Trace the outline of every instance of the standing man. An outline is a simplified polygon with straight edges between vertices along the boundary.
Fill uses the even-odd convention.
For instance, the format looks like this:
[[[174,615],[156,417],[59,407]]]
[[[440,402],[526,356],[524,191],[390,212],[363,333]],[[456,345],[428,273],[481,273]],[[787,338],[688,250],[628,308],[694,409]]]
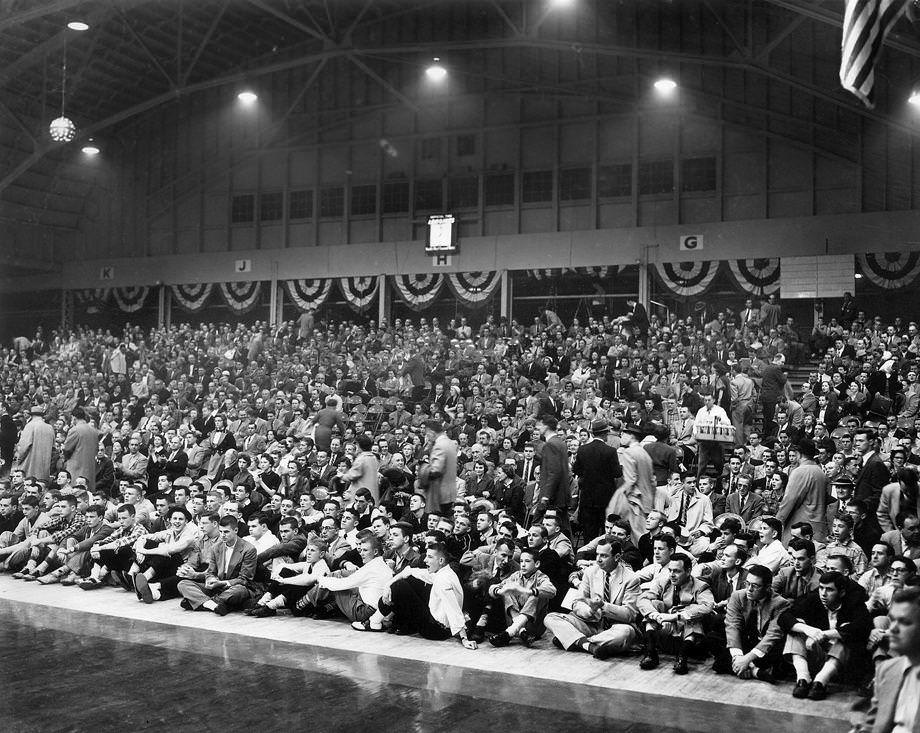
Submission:
[[[697,437],[699,449],[699,456],[697,470],[697,477],[703,474],[711,461],[716,471],[716,476],[721,477],[724,467],[723,443],[715,440],[700,438],[700,435],[715,435],[715,430],[730,424],[728,416],[723,408],[715,404],[715,394],[709,393],[704,396],[704,405],[696,414],[694,422],[694,430]]]
[[[788,484],[776,514],[777,519],[784,524],[783,540],[787,545],[792,535],[792,526],[799,522],[808,522],[812,528],[814,540],[822,543],[826,541],[827,533],[826,520],[827,480],[825,472],[815,461],[817,446],[811,439],[805,438],[798,445],[801,458],[798,466],[790,471]]]
[[[15,451],[15,466],[23,471],[23,475],[27,477],[34,477],[41,481],[49,482],[52,454],[54,443],[54,429],[44,421],[45,406],[41,405],[33,405],[30,409],[31,418],[23,429]]]
[[[73,425],[68,432],[62,450],[66,461],[65,468],[74,478],[81,476],[86,477],[87,489],[91,494],[95,488],[96,468],[96,458],[99,442],[99,432],[93,425],[89,424],[87,415],[83,407],[77,406],[72,410]]]
[[[763,436],[772,435],[776,426],[774,420],[776,405],[780,397],[784,395],[787,388],[787,377],[783,368],[784,358],[781,354],[776,354],[770,363],[762,368],[761,399],[763,415]]]
[[[556,433],[557,423],[555,416],[544,414],[538,418],[537,427],[545,442],[541,458],[541,469],[538,486],[538,505],[535,518],[541,518],[547,509],[552,508],[557,509],[556,515],[562,532],[571,537],[571,529],[568,517],[568,508],[571,498],[571,478],[569,466],[567,443]]]
[[[632,530],[632,540],[634,544],[646,532],[645,521],[647,516],[655,507],[656,490],[652,460],[648,453],[639,443],[645,433],[638,425],[627,425],[621,433],[621,447],[619,454],[623,480],[620,486],[615,492],[606,511],[607,514],[615,513],[630,523]]]
[[[607,421],[597,420],[591,424],[592,440],[579,447],[573,465],[573,473],[579,480],[579,521],[585,538],[593,538],[599,536],[603,527],[606,509],[616,487],[616,480],[623,476],[616,449],[606,443],[606,438],[609,428]]]
[[[870,513],[876,513],[884,486],[890,481],[890,471],[876,450],[876,432],[870,428],[860,428],[855,431],[853,438],[853,446],[860,458],[859,470],[855,478],[855,487],[854,498],[865,502]]]
[[[434,509],[440,509],[442,514],[449,514],[457,493],[457,444],[446,435],[442,422],[436,420],[431,420],[425,423],[426,433],[426,443],[429,447],[427,466],[423,466],[420,470],[419,482],[421,490],[426,492],[426,505]]]
[[[753,404],[755,389],[754,383],[747,374],[747,368],[736,363],[731,365],[732,377],[730,381],[731,395],[731,420],[736,430],[735,439],[735,446],[742,446],[747,443],[754,415]]]
[[[356,492],[362,488],[366,488],[371,494],[375,504],[379,501],[379,481],[378,476],[379,462],[375,454],[371,451],[372,445],[372,439],[364,433],[356,438],[357,445],[361,452],[356,456],[352,465],[344,475],[344,479],[350,482],[351,491]]]

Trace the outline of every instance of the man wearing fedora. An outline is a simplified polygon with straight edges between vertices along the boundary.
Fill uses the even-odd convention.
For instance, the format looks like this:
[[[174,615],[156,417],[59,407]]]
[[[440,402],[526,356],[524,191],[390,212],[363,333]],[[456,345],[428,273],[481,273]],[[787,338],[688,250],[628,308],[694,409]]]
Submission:
[[[817,453],[817,446],[813,440],[806,438],[798,443],[799,452],[801,457],[798,466],[790,470],[788,484],[776,514],[784,527],[783,539],[787,544],[791,536],[793,525],[799,522],[807,522],[811,525],[814,541],[825,542],[827,537],[826,517],[827,513],[827,478],[823,469],[814,460]]]
[[[578,448],[573,466],[573,473],[579,480],[579,494],[578,517],[585,539],[599,536],[604,528],[605,511],[616,486],[616,480],[622,476],[622,471],[616,450],[605,441],[610,428],[605,420],[595,420],[591,425],[592,439]]]
[[[44,421],[45,406],[41,405],[33,405],[30,409],[30,419],[23,429],[15,450],[15,466],[22,470],[24,476],[34,477],[40,481],[49,482],[50,476],[51,462],[55,436],[53,427]]]

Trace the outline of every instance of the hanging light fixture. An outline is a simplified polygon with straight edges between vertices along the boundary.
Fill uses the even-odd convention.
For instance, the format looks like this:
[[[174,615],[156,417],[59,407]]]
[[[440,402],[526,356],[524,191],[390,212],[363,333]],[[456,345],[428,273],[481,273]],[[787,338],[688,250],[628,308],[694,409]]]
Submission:
[[[66,47],[65,47],[62,65],[61,106],[61,115],[50,123],[49,128],[49,132],[50,136],[55,142],[68,143],[72,141],[76,134],[76,128],[73,122],[65,116],[66,71]]]

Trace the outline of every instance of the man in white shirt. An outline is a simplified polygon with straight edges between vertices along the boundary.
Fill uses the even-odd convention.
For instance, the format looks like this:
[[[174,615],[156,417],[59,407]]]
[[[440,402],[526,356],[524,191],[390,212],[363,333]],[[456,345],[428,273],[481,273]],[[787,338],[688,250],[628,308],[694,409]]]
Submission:
[[[747,561],[747,567],[757,564],[766,567],[775,575],[780,567],[791,564],[792,560],[789,552],[779,539],[782,534],[783,528],[782,523],[772,517],[761,517],[759,520],[760,550]]]
[[[380,540],[370,532],[364,531],[359,534],[358,550],[363,562],[362,566],[346,577],[342,577],[343,571],[338,571],[318,580],[315,587],[315,593],[311,595],[311,601],[317,609],[317,618],[325,615],[322,609],[328,598],[328,594],[322,591],[332,592],[335,606],[351,621],[367,621],[376,610],[381,597],[392,579],[392,572],[383,558],[383,549]]]
[[[379,611],[369,618],[367,623],[352,623],[356,630],[381,631],[384,615],[394,614],[392,621],[398,633],[418,633],[426,639],[443,640],[456,636],[466,649],[477,649],[477,643],[468,638],[462,606],[463,600],[463,590],[457,575],[449,565],[446,547],[441,543],[435,542],[428,546],[425,557],[425,569],[406,568],[390,581],[379,606]]]
[[[723,408],[715,404],[715,395],[711,393],[704,396],[704,405],[697,413],[694,420],[694,431],[698,441],[699,453],[697,473],[698,477],[703,474],[710,463],[714,466],[717,476],[721,477],[724,466],[723,443],[715,440],[700,439],[700,434],[707,435],[714,435],[714,429],[732,426],[728,416]]]

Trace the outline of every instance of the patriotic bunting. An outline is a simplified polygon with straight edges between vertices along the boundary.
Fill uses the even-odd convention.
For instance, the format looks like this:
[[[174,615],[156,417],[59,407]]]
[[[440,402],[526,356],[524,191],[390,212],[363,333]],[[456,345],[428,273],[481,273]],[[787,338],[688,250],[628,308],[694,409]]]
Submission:
[[[745,292],[760,297],[774,293],[778,293],[780,289],[780,258],[758,258],[752,259],[728,260],[728,266],[739,287]]]
[[[841,61],[839,75],[842,87],[857,96],[869,109],[873,108],[875,69],[885,37],[910,4],[910,0],[846,0],[841,49]]]
[[[328,298],[331,291],[332,279],[297,279],[284,281],[285,288],[291,299],[301,311],[313,310],[321,306]]]
[[[657,263],[654,268],[667,288],[676,295],[685,296],[694,296],[705,292],[718,272],[719,266],[719,261],[700,261],[694,262],[687,261],[676,263]]]
[[[373,303],[377,296],[379,287],[379,282],[377,276],[358,276],[338,278],[339,287],[345,299],[351,307],[360,312],[365,310]]]
[[[241,314],[247,312],[257,305],[261,289],[261,282],[256,281],[254,282],[229,282],[220,284],[220,290],[227,305],[236,313]]]
[[[429,306],[437,297],[444,282],[443,274],[427,274],[405,275],[396,275],[391,278],[392,283],[410,308],[419,311]]]
[[[497,271],[493,272],[485,271],[476,271],[463,273],[451,273],[447,275],[448,284],[458,299],[468,305],[478,306],[486,303],[500,283],[501,279],[501,273]]]
[[[570,273],[586,276],[590,278],[602,279],[611,276],[615,276],[618,271],[618,266],[614,265],[598,266],[567,268],[554,268],[532,269],[527,271],[531,277],[538,280],[555,278]]]
[[[73,291],[74,300],[77,305],[95,305],[104,304],[108,299],[111,294],[111,288],[99,288],[95,289],[80,289]]]
[[[863,274],[874,284],[881,288],[888,289],[897,289],[906,287],[912,284],[920,273],[920,252],[890,252],[886,253],[873,253],[862,255],[857,255],[857,260]]]
[[[143,307],[150,290],[148,286],[131,287],[113,288],[112,292],[116,303],[120,310],[131,313],[138,311]]]
[[[195,283],[197,284],[177,285],[171,285],[170,290],[175,301],[181,308],[187,312],[194,313],[200,311],[205,305],[210,296],[213,291],[214,285],[210,283]]]

